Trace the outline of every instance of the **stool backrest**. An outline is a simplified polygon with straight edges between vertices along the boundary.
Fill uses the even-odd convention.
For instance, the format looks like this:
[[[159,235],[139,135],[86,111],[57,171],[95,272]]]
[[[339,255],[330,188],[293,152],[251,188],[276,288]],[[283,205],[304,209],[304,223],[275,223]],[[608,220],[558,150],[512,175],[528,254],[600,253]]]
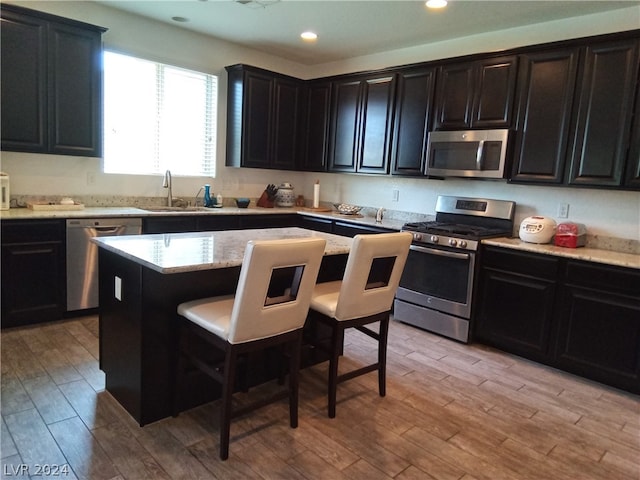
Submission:
[[[351,248],[342,282],[336,309],[335,317],[339,320],[347,320],[372,315],[390,310],[393,302],[406,261],[413,235],[407,232],[399,233],[356,235]]]
[[[308,312],[312,291],[316,282],[326,243],[325,239],[317,238],[254,241],[249,241],[246,248],[231,315],[228,341],[235,344],[265,338],[297,329],[303,326]]]

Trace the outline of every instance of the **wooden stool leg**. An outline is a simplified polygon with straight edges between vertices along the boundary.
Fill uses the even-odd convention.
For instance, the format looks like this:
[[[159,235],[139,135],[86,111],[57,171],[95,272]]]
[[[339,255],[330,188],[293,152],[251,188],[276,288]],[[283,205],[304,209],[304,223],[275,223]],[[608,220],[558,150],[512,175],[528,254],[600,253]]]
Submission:
[[[225,367],[223,378],[222,393],[222,403],[220,413],[220,459],[225,460],[229,457],[230,426],[232,414],[232,398],[234,387],[234,382],[236,371],[237,354],[232,344],[227,348]]]
[[[328,414],[329,418],[335,418],[336,414],[337,393],[338,373],[338,363],[342,345],[339,341],[341,337],[341,329],[337,323],[333,325],[331,345],[331,349],[329,367],[328,394]]]
[[[299,373],[302,333],[291,345],[289,368],[289,399],[290,421],[291,428],[297,428],[298,424],[299,383]]]
[[[379,395],[383,398],[386,394],[386,369],[387,347],[389,320],[388,315],[386,318],[380,321],[380,326],[378,344],[378,371],[379,391]]]

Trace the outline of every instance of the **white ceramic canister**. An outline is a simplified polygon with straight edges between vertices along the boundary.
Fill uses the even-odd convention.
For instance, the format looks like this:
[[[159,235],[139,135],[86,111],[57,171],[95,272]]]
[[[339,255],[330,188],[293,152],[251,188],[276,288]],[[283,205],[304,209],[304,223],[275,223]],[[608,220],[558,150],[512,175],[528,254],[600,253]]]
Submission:
[[[0,171],[0,210],[10,210],[10,194],[9,175]]]
[[[276,202],[277,206],[282,207],[293,207],[295,204],[295,196],[294,192],[293,187],[290,183],[284,181],[278,188],[276,196]]]

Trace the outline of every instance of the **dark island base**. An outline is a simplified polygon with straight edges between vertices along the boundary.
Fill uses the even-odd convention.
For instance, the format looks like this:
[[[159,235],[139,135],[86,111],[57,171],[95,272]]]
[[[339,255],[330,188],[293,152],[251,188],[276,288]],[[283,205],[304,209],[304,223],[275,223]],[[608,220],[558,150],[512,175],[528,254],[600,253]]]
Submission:
[[[106,374],[106,388],[141,426],[172,415],[172,385],[177,361],[176,308],[179,303],[194,299],[234,293],[239,275],[240,267],[196,271],[172,274],[163,274],[103,249],[99,249],[100,295],[100,367]],[[220,394],[219,386],[207,377],[195,371],[185,379],[181,409],[187,409],[218,398]],[[250,358],[247,367],[248,376],[245,383],[249,386],[256,385],[277,377],[276,355],[266,351],[264,358]],[[340,279],[344,271],[347,255],[324,256],[318,282]],[[302,368],[323,361],[327,358],[308,344],[303,347]],[[306,325],[305,337],[323,338],[328,334],[317,325]],[[116,283],[120,283],[120,299],[116,298]]]

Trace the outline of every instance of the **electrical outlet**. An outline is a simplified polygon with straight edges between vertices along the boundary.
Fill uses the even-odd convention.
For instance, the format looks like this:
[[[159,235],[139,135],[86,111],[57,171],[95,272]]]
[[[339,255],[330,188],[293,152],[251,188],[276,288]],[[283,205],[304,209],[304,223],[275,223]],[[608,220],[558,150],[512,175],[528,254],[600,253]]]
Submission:
[[[560,218],[568,218],[569,210],[569,204],[567,203],[559,203],[557,209],[557,217]]]
[[[399,189],[392,189],[392,201],[394,202],[398,202],[399,200]]]
[[[86,182],[88,186],[94,185],[96,180],[95,179],[95,174],[92,172],[87,172],[86,177]]]

